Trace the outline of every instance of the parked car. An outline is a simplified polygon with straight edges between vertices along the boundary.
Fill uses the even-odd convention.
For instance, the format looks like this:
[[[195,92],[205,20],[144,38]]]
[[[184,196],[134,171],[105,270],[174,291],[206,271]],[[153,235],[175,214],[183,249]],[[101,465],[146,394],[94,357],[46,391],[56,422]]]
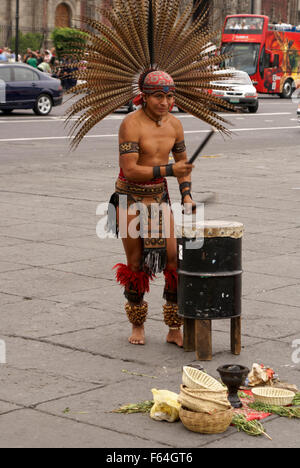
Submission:
[[[229,85],[232,89],[229,91],[213,90],[212,94],[221,98],[237,106],[246,109],[248,109],[250,113],[257,113],[259,106],[258,95],[257,91],[252,82],[248,74],[243,71],[233,70],[233,77],[226,81],[226,85]],[[224,81],[216,81],[211,84],[217,85],[224,86]]]
[[[133,112],[138,108],[134,105],[133,101],[129,101],[126,105],[123,106],[118,109],[120,111],[129,113]]]
[[[0,97],[0,109],[4,114],[9,114],[16,109],[32,109],[38,115],[45,116],[49,114],[54,106],[61,105],[63,100],[63,89],[60,80],[51,77],[51,76],[25,64],[0,64],[0,86],[1,90]]]

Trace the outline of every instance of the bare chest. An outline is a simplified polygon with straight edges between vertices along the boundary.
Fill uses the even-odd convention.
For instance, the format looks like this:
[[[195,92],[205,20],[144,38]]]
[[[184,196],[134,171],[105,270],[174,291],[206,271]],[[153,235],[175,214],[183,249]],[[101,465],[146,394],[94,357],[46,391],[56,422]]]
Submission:
[[[153,166],[151,165],[163,164],[168,162],[169,156],[171,151],[174,146],[176,139],[176,135],[175,131],[171,125],[163,125],[162,127],[148,128],[148,131],[144,131],[140,139],[140,159],[138,163]]]

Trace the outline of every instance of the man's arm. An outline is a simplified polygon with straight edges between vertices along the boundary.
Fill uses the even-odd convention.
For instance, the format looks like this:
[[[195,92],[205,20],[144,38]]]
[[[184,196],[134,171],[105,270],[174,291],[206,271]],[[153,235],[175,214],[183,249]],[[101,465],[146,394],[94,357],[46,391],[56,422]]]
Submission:
[[[131,181],[142,182],[150,181],[153,177],[153,168],[151,167],[138,165],[139,157],[139,138],[140,140],[139,129],[129,119],[125,119],[120,128],[119,134],[120,166],[127,180]]]
[[[185,140],[183,127],[180,121],[177,121],[177,136],[175,144],[173,149],[173,153],[174,159],[176,163],[181,161],[188,162],[188,158],[185,144]],[[192,183],[191,180],[191,173],[190,175],[178,178],[178,182],[179,184],[182,197],[182,204],[188,204],[190,203],[196,206],[192,199],[191,194]]]

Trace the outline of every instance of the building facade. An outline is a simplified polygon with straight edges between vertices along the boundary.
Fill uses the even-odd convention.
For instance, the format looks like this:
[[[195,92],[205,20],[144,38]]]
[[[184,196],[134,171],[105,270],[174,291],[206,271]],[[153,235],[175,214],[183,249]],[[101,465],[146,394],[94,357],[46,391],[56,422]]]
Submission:
[[[95,10],[95,6],[106,2],[101,2],[101,0],[19,0],[20,10],[20,29],[23,31],[29,30],[34,31],[43,29],[52,29],[57,26],[74,26],[76,18],[85,14],[89,15]],[[0,1],[6,5],[0,11],[0,25],[11,25],[15,22],[16,6],[16,0],[2,0]]]
[[[80,25],[78,18],[82,15],[91,16],[95,16],[96,6],[111,4],[109,0],[19,0],[20,17],[19,20],[20,29],[23,33],[30,32],[40,32],[44,33],[46,42],[52,30],[56,27],[71,27]],[[16,0],[1,0],[1,4],[5,7],[0,9],[0,43],[5,45],[9,43],[9,38],[14,34],[16,10]]]

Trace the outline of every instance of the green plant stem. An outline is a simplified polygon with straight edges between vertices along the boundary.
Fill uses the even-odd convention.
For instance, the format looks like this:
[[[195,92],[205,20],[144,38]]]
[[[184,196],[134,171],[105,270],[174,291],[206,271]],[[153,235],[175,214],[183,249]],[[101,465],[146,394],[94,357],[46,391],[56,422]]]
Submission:
[[[282,417],[293,418],[300,418],[300,408],[294,407],[287,407],[274,405],[270,405],[263,403],[259,402],[255,402],[250,404],[249,403],[249,407],[257,411],[261,411],[263,412],[275,414]]]
[[[258,421],[257,420],[251,421],[247,421],[246,417],[245,416],[240,414],[236,414],[233,418],[232,423],[237,429],[239,432],[242,431],[246,433],[251,436],[258,436],[265,435],[269,440],[273,439],[266,433],[264,428],[262,424]]]

